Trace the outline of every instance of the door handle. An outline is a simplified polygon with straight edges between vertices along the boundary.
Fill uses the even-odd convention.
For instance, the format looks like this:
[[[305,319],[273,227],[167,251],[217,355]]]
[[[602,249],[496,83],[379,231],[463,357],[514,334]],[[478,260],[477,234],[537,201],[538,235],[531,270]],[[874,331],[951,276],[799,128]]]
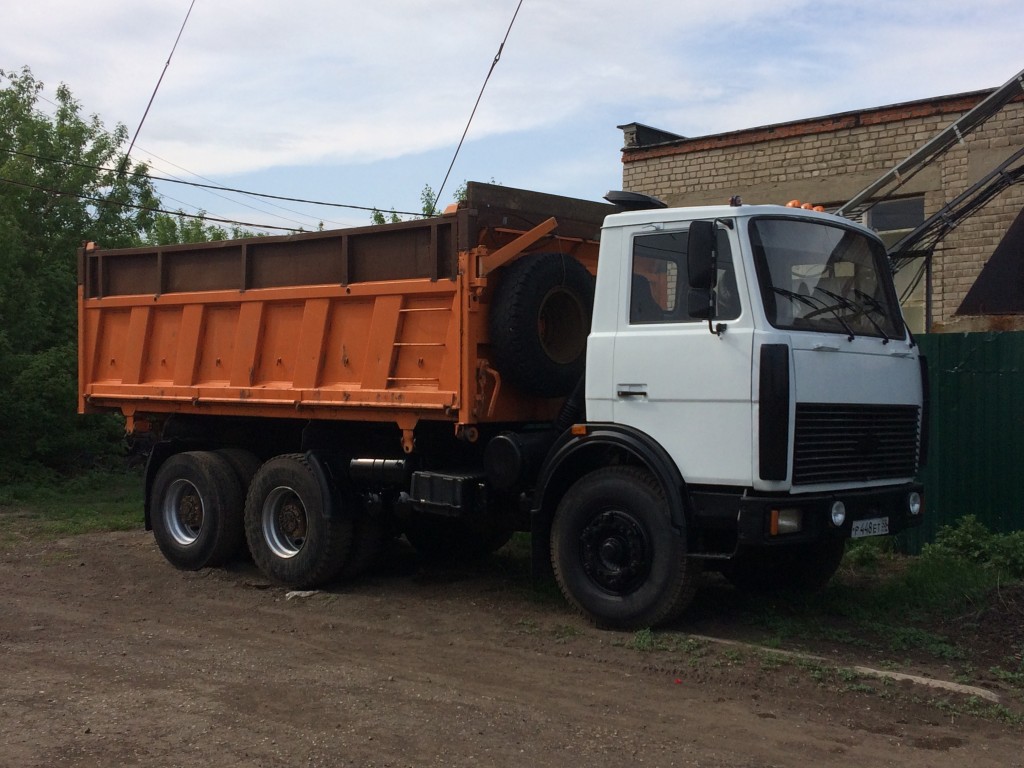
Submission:
[[[616,389],[618,397],[647,397],[646,384],[618,384]]]

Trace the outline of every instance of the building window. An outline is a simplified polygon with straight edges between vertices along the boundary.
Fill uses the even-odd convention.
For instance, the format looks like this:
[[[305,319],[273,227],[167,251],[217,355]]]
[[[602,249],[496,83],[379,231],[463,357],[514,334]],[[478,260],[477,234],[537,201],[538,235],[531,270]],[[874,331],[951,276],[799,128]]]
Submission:
[[[886,241],[887,246],[894,244],[902,236],[915,228],[924,221],[924,197],[910,197],[879,202],[868,211],[868,224],[880,233],[900,233],[898,237],[891,242]]]

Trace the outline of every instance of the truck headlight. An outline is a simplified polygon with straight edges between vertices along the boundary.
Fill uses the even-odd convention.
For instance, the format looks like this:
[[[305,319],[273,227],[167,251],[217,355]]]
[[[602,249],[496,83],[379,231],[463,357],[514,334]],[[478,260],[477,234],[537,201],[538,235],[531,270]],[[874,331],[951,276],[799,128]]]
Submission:
[[[911,492],[908,496],[908,509],[911,515],[914,516],[921,514],[922,508],[922,498],[920,492]]]
[[[831,520],[834,526],[838,528],[844,524],[846,517],[846,511],[844,502],[840,500],[837,500],[833,502],[831,509]]]

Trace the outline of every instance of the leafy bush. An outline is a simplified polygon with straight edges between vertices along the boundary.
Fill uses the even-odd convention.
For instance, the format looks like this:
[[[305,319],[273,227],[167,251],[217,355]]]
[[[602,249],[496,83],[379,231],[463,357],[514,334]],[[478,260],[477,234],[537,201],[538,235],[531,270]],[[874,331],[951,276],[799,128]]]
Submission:
[[[1024,530],[1006,534],[993,533],[973,515],[966,515],[953,525],[940,527],[933,544],[925,545],[922,552],[922,559],[959,560],[978,564],[1004,578],[1015,579],[1024,579]]]

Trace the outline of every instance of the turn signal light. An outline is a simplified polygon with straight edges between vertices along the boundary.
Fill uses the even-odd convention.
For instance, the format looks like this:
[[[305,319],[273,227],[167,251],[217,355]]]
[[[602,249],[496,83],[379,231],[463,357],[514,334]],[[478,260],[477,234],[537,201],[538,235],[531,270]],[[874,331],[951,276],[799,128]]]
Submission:
[[[786,509],[772,509],[770,512],[769,531],[772,536],[783,535],[802,531],[802,511],[798,508],[788,508]]]

